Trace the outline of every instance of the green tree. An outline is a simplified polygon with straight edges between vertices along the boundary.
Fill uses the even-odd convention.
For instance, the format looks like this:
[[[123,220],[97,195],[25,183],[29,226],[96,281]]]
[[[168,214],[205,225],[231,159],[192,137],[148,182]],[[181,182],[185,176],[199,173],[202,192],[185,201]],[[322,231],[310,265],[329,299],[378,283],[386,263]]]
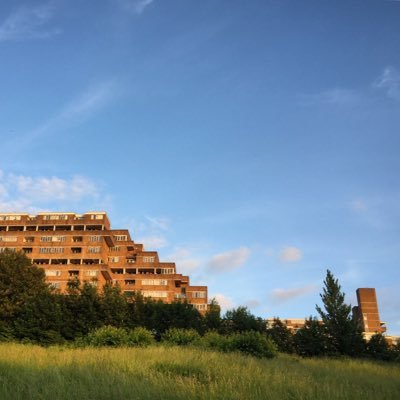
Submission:
[[[294,336],[294,346],[296,353],[304,357],[321,356],[329,354],[329,344],[325,329],[323,325],[317,319],[310,316],[305,322],[304,326],[298,330]]]
[[[102,324],[107,325],[111,325],[115,327],[127,327],[130,325],[129,316],[129,310],[126,296],[124,296],[119,285],[113,285],[110,283],[106,283],[103,287],[102,293],[100,295],[100,308],[99,313]]]
[[[33,266],[30,259],[22,252],[18,252],[6,250],[0,254],[0,319],[4,322],[10,321],[26,304],[36,297],[49,293],[49,288],[45,281],[45,275],[43,269]]]
[[[241,306],[235,309],[228,310],[223,317],[220,330],[221,330],[221,333],[226,334],[241,332],[252,331],[256,331],[261,333],[265,332],[265,322],[260,318],[256,317],[249,311],[247,307]]]
[[[353,356],[362,354],[365,348],[365,343],[362,337],[362,334],[351,315],[351,306],[345,303],[345,294],[341,291],[341,287],[338,282],[334,277],[330,270],[327,270],[327,274],[324,283],[323,293],[320,294],[325,310],[317,305],[316,307],[317,311],[320,315],[325,327],[330,347],[334,353]]]
[[[278,318],[274,318],[272,326],[267,329],[267,335],[274,341],[277,346],[278,350],[281,352],[289,353],[293,353],[294,348],[293,347],[293,334],[282,321]]]
[[[367,355],[372,358],[387,361],[391,360],[395,358],[395,352],[391,348],[387,341],[383,335],[379,333],[372,336],[368,342],[366,347],[367,351]]]
[[[214,298],[213,298],[210,303],[204,317],[205,329],[208,330],[219,330],[221,326],[221,319],[220,312],[221,314],[221,309],[216,299]]]

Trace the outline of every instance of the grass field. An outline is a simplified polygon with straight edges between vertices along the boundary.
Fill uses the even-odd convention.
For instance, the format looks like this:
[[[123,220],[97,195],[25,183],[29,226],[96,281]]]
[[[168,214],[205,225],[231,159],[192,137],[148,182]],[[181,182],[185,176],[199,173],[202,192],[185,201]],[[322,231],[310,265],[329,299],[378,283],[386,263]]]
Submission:
[[[242,399],[300,399],[346,400],[369,399],[400,400],[400,365],[350,360],[306,360],[282,355],[276,359],[261,360],[236,354],[222,354],[198,349],[156,346],[143,349],[69,349],[61,347],[44,348],[28,345],[0,344],[0,399],[5,400],[23,399],[36,400],[80,399],[84,400],[137,399]]]

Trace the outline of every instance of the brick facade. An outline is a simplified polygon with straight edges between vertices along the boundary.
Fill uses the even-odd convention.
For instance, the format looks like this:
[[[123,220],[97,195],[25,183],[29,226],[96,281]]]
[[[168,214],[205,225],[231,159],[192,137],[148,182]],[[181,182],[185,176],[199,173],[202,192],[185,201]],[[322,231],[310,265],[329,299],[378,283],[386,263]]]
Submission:
[[[156,251],[146,251],[142,244],[134,243],[127,229],[111,229],[107,214],[103,212],[88,212],[81,215],[73,213],[39,213],[34,216],[27,214],[0,214],[0,252],[7,248],[23,251],[34,263],[44,269],[47,281],[61,292],[65,291],[68,281],[77,278],[82,282],[86,281],[101,288],[107,282],[119,284],[123,292],[129,296],[139,290],[144,296],[170,303],[177,300],[186,300],[204,314],[207,308],[208,295],[206,286],[190,286],[189,277],[177,273],[175,263],[160,261]]]

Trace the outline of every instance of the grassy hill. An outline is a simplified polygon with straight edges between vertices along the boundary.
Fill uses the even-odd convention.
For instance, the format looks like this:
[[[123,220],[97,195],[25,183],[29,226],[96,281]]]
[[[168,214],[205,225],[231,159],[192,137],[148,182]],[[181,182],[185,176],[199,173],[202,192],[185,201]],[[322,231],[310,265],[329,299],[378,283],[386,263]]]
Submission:
[[[155,346],[143,349],[71,349],[60,347],[44,348],[28,345],[0,344],[0,399],[10,400],[19,399],[64,400],[76,399],[95,400],[126,399],[186,399],[242,399],[308,399],[335,400],[400,399],[400,365],[350,360],[312,359],[308,360],[282,355],[275,359],[257,359],[236,354],[224,354],[197,349]]]

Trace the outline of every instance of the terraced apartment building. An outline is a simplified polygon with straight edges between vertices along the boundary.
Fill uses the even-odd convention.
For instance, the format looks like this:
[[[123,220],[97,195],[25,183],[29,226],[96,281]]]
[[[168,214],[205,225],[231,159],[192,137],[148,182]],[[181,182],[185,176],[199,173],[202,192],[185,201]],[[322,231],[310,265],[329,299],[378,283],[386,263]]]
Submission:
[[[157,251],[146,251],[142,244],[134,243],[127,229],[111,229],[110,222],[105,212],[88,212],[83,214],[46,212],[33,215],[26,213],[0,213],[0,253],[7,248],[22,251],[31,259],[33,264],[44,269],[47,281],[55,288],[64,292],[70,279],[78,279],[82,282],[88,282],[101,288],[106,282],[118,283],[124,293],[129,296],[139,290],[143,296],[170,303],[179,300],[185,300],[203,313],[207,310],[208,295],[206,286],[190,286],[189,277],[177,273],[175,262],[160,262]]]

